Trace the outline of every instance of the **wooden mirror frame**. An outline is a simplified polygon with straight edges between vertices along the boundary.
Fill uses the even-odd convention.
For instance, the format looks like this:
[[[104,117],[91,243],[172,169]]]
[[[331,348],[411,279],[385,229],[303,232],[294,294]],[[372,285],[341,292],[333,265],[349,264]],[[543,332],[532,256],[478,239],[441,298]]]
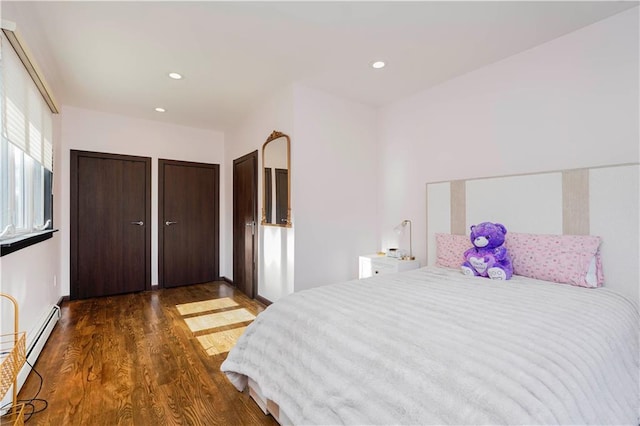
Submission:
[[[274,130],[262,146],[262,169],[263,183],[262,187],[263,191],[262,196],[262,206],[261,225],[265,226],[288,227],[292,227],[291,214],[291,164],[290,139],[288,135],[278,131]],[[271,223],[267,222],[266,213],[266,206],[267,200],[266,193],[267,191],[266,182],[264,178],[264,171],[266,167],[265,160],[265,151],[268,144],[280,138],[285,138],[286,142],[287,168],[287,213],[286,220],[283,224],[275,223]],[[276,202],[271,203],[275,209]]]

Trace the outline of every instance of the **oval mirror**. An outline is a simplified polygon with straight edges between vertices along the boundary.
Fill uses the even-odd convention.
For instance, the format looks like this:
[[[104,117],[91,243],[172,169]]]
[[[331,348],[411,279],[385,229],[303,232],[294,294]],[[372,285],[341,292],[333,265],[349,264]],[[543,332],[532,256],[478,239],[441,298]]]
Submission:
[[[290,136],[274,130],[262,147],[263,177],[263,204],[261,225],[291,227],[290,182],[290,174],[291,170],[290,159]]]

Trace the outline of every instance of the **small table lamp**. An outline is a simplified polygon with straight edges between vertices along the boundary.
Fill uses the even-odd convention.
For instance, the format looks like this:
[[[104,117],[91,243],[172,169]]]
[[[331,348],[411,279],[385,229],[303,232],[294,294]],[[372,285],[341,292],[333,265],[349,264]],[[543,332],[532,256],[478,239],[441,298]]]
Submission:
[[[412,224],[410,220],[403,220],[400,224],[395,227],[394,230],[397,234],[401,234],[404,230],[407,225],[409,225],[410,243],[410,248],[409,257],[405,256],[401,259],[406,260],[415,260],[415,257],[413,257],[412,252]]]

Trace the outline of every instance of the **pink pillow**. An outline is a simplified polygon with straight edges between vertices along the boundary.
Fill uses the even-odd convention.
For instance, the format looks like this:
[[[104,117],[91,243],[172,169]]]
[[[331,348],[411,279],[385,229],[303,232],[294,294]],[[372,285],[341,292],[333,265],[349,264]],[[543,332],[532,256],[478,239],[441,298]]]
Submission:
[[[469,236],[463,235],[446,234],[442,233],[436,233],[436,253],[437,257],[436,261],[436,265],[442,267],[459,268],[464,261],[464,252],[472,246]]]
[[[562,235],[549,235],[514,233],[507,233],[505,244],[512,260],[514,274],[525,276],[532,278],[584,287],[600,287],[604,280],[599,249],[601,241],[600,237],[592,236]]]

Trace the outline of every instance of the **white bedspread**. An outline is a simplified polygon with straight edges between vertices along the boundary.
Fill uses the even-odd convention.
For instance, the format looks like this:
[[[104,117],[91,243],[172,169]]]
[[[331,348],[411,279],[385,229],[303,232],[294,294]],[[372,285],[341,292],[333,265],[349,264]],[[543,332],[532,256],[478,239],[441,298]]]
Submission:
[[[505,282],[465,276],[455,270],[425,268],[404,273],[379,276],[295,293],[270,306],[247,329],[221,367],[236,388],[243,390],[249,376],[259,384],[265,397],[274,400],[295,424],[638,424],[639,400],[638,310],[629,300],[607,289],[587,289],[517,277]]]

